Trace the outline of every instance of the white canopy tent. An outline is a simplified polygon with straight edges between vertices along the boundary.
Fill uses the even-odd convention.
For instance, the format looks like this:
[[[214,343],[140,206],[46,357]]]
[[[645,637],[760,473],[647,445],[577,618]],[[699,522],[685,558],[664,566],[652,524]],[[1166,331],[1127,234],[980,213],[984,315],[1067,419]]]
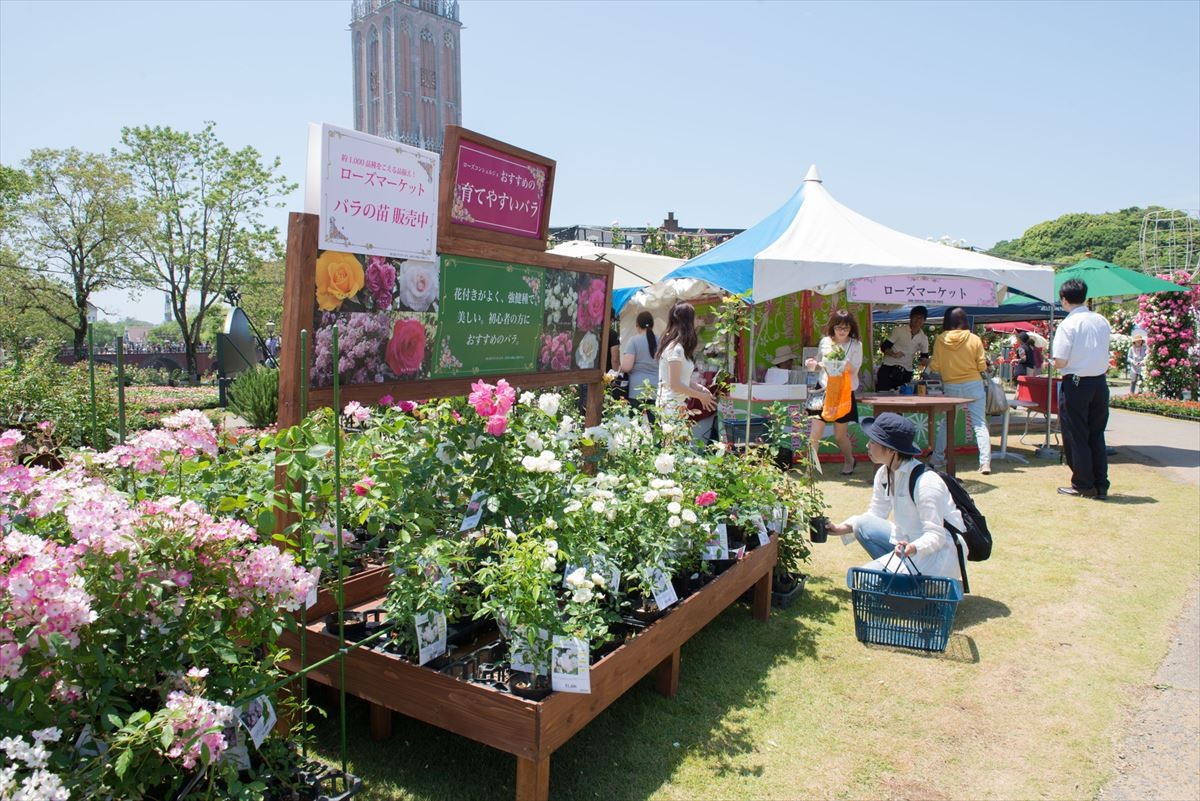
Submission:
[[[1039,299],[1054,296],[1054,274],[1051,268],[1018,263],[904,234],[870,220],[836,201],[826,190],[814,164],[800,188],[785,205],[752,228],[693,259],[664,277],[663,281],[637,293],[629,302],[638,308],[662,309],[675,301],[719,293],[747,294],[752,302],[760,302],[805,290],[831,295],[845,288],[848,279],[907,274],[973,277],[994,282],[1000,298],[1010,286]]]

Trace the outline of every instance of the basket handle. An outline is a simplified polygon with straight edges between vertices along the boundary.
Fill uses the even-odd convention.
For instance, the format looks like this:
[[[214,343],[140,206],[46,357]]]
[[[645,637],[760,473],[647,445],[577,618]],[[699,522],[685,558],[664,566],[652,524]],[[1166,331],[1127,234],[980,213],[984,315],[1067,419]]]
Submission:
[[[888,561],[884,563],[883,569],[890,574],[888,581],[887,587],[884,592],[889,593],[896,577],[899,573],[893,570],[889,570],[892,564],[893,559],[899,559],[899,566],[903,566],[906,560],[912,572],[908,575],[923,577],[924,575],[915,564],[911,557],[907,555],[898,555],[894,549],[889,555]],[[923,598],[925,597],[924,586],[923,582],[915,582]]]

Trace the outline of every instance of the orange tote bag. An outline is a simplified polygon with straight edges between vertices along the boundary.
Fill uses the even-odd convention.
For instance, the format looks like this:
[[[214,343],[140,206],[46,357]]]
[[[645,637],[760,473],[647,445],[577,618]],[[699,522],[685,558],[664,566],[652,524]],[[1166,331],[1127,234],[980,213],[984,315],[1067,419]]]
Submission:
[[[833,422],[846,415],[851,411],[852,395],[852,376],[846,372],[841,375],[827,376],[824,405],[820,417],[827,422]]]

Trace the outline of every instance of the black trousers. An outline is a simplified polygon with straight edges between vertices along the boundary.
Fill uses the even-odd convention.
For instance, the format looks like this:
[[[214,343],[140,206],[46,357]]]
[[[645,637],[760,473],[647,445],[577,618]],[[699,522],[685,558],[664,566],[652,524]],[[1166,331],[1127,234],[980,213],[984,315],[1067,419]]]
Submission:
[[[1104,432],[1109,418],[1109,391],[1105,375],[1088,377],[1064,376],[1059,385],[1059,414],[1062,427],[1065,459],[1072,472],[1072,486],[1078,490],[1095,490],[1106,495],[1109,488],[1107,452]]]
[[[876,379],[876,391],[886,391],[897,388],[906,384],[913,378],[913,372],[902,367],[894,365],[881,365],[878,369]]]

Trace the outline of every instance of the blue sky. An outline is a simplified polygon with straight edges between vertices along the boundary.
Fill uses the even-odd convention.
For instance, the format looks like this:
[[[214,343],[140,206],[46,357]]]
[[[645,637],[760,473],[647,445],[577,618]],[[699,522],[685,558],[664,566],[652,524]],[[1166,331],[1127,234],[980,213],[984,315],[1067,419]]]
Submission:
[[[746,227],[782,205],[814,162],[833,196],[868,217],[915,236],[951,236],[985,248],[1059,214],[1153,205],[1200,209],[1200,2],[934,3],[656,2],[517,2],[461,0],[464,125],[558,160],[551,224],[658,223],[672,210],[684,226]],[[33,147],[113,148],[124,125],[161,124],[194,130],[211,118],[224,141],[282,158],[285,175],[302,184],[308,121],[352,125],[348,0],[288,0],[232,2],[44,2],[0,0],[0,163],[17,164]],[[158,319],[162,304],[156,294],[134,304],[106,295],[104,310]],[[283,229],[286,211],[303,206],[299,191],[268,218]]]

